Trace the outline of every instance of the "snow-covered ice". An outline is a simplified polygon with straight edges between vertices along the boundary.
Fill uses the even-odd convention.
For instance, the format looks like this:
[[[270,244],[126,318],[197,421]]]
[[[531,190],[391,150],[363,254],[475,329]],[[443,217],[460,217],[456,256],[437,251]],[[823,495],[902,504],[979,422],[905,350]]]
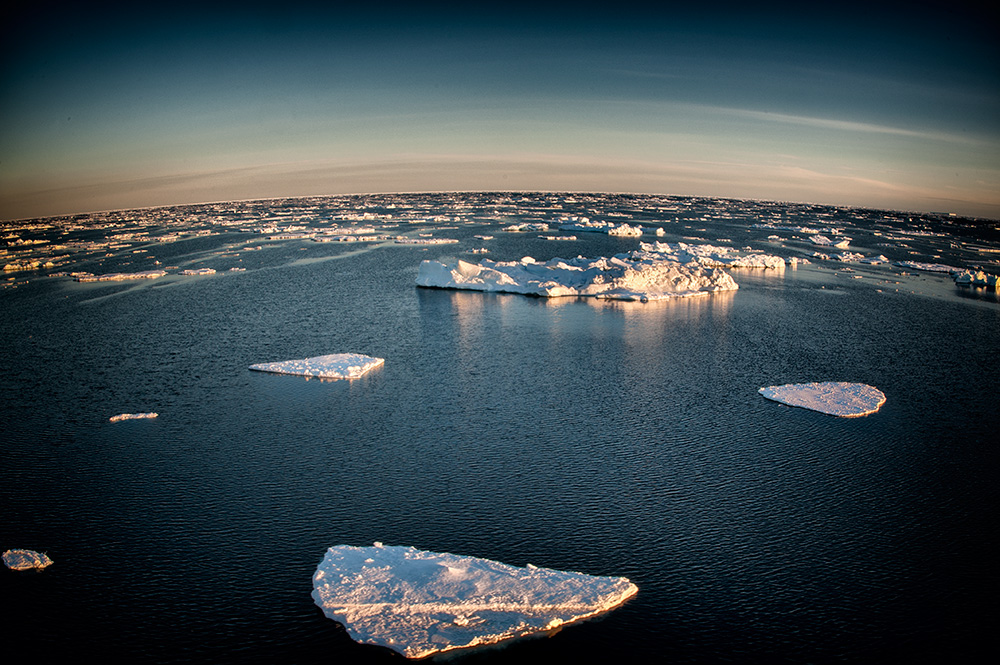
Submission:
[[[626,223],[616,224],[612,222],[592,221],[585,217],[570,217],[562,220],[559,229],[565,231],[588,232],[601,233],[613,236],[632,237],[640,237],[643,233],[642,227],[637,226],[633,226]]]
[[[407,546],[385,546],[377,542],[371,547],[336,546],[329,548],[314,574],[312,598],[328,617],[342,623],[355,641],[388,647],[410,658],[422,658],[438,652],[489,644],[545,631],[611,610],[635,594],[639,589],[625,577],[603,577],[531,566],[521,568],[486,559],[418,550]]]
[[[4,552],[2,556],[5,565],[12,570],[18,570],[43,569],[52,564],[53,562],[46,554],[24,549],[12,549]]]
[[[682,242],[674,244],[656,241],[652,243],[640,243],[640,250],[646,256],[660,260],[669,260],[685,264],[695,262],[704,266],[743,268],[763,268],[777,270],[785,270],[786,260],[779,256],[737,249],[731,247],[715,246],[707,244],[694,245]],[[788,261],[795,264],[795,258]]]
[[[158,413],[154,412],[146,412],[142,413],[124,413],[113,416],[109,418],[109,422],[118,422],[126,420],[141,419],[153,419],[158,417]]]
[[[216,270],[212,268],[201,268],[197,269],[188,269],[181,271],[181,275],[191,276],[200,275],[208,275],[215,274]]]
[[[816,382],[800,384],[790,384],[760,388],[758,392],[766,398],[792,406],[801,407],[840,417],[858,417],[868,415],[879,410],[886,400],[884,393],[870,385],[860,383],[838,382]]]
[[[572,296],[593,296],[601,298],[631,300],[650,300],[697,295],[713,291],[738,289],[736,282],[724,270],[693,265],[684,265],[649,253],[634,253],[591,259],[580,257],[568,260],[557,258],[538,263],[530,256],[517,261],[503,262],[484,260],[477,264],[456,260],[446,263],[424,260],[419,267],[416,285],[426,287],[515,293],[547,297]]]
[[[360,377],[372,369],[383,364],[385,360],[361,354],[341,353],[284,361],[254,364],[248,368],[257,371],[333,379],[351,379]]]

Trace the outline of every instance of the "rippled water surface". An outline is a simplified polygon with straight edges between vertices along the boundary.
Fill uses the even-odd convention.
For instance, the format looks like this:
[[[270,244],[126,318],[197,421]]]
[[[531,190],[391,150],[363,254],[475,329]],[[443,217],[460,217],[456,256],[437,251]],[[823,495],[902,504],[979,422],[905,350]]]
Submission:
[[[118,655],[134,662],[221,662],[374,663],[398,659],[386,650],[356,644],[311,602],[311,576],[329,545],[387,543],[595,574],[628,576],[641,590],[629,603],[604,617],[545,636],[463,656],[463,662],[506,662],[516,658],[594,662],[944,662],[984,647],[995,622],[996,395],[999,385],[1000,305],[992,294],[958,290],[948,277],[887,267],[857,268],[858,280],[821,261],[776,274],[737,270],[738,292],[647,304],[417,289],[414,284],[419,261],[488,246],[494,259],[610,254],[635,248],[639,240],[593,236],[568,245],[499,231],[499,222],[484,219],[433,234],[460,239],[458,246],[333,245],[291,239],[239,257],[245,272],[128,283],[81,284],[64,277],[38,277],[3,292],[1,546],[45,550],[56,563],[42,573],[0,573],[12,653]],[[845,420],[769,402],[756,393],[761,386],[823,380],[868,382],[888,395],[881,412]],[[247,371],[253,363],[353,351],[386,358],[384,366],[359,380],[326,382]],[[176,243],[159,251],[164,263],[227,266],[222,246],[247,238],[236,232]],[[747,232],[747,220],[711,221],[692,231],[712,240]],[[108,423],[112,414],[156,410],[158,419]]]

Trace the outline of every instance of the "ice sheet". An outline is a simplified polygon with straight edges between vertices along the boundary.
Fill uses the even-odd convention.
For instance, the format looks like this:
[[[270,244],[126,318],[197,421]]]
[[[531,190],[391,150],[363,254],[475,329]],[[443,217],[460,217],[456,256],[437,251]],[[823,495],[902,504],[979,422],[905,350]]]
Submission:
[[[313,599],[328,617],[342,623],[352,638],[359,642],[385,646],[411,658],[425,657],[438,652],[488,644],[545,631],[611,610],[635,594],[639,589],[625,577],[603,577],[531,566],[521,568],[486,559],[418,550],[412,547],[375,545],[371,547],[331,546],[313,576]]]
[[[760,388],[758,392],[766,398],[792,406],[801,407],[840,417],[858,417],[868,415],[879,410],[886,400],[885,394],[872,386],[860,383],[838,382],[814,382],[816,383],[790,384]]]
[[[372,369],[383,364],[385,360],[361,354],[347,353],[341,353],[284,361],[254,364],[248,368],[257,371],[332,379],[351,379],[360,377]]]

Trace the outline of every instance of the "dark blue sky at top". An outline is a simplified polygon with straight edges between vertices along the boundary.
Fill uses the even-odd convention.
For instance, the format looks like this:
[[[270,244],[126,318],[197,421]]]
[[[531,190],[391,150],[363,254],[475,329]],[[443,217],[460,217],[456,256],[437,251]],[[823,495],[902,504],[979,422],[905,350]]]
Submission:
[[[1000,141],[1000,48],[992,30],[997,24],[989,9],[953,4],[787,6],[752,7],[723,3],[659,5],[616,3],[596,7],[521,3],[470,7],[323,4],[116,6],[106,9],[43,3],[15,8],[1,30],[0,113],[5,129],[0,168],[47,169],[48,162],[102,164],[89,150],[118,145],[116,155],[155,153],[142,137],[198,135],[258,123],[273,145],[281,131],[314,131],[316,118],[364,118],[394,112],[412,114],[400,127],[421,114],[465,112],[470,121],[509,115],[520,123],[535,106],[558,118],[560,105],[570,108],[581,132],[588,126],[707,131],[696,122],[679,127],[640,105],[661,103],[888,127],[895,132],[940,133],[974,140]],[[810,149],[817,154],[836,141],[825,138]],[[329,141],[363,142],[358,132]],[[468,139],[441,140],[464,150]],[[615,110],[619,102],[639,103],[635,106]]]

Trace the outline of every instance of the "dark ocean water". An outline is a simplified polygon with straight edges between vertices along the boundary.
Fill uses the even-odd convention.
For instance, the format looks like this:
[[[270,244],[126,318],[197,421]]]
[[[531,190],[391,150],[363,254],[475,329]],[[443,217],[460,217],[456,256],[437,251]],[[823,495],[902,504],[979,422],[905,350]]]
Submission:
[[[887,266],[853,267],[860,278],[820,261],[781,274],[736,270],[740,291],[664,303],[628,303],[417,289],[414,284],[419,261],[487,246],[493,259],[611,254],[637,247],[638,240],[596,236],[565,244],[498,230],[504,221],[472,217],[469,224],[425,224],[418,230],[461,240],[460,244],[424,247],[275,241],[262,250],[222,258],[223,248],[252,238],[237,231],[150,248],[166,265],[227,268],[237,261],[247,272],[90,285],[38,275],[0,293],[2,455],[0,547],[45,550],[56,564],[39,574],[0,570],[8,653],[125,658],[132,662],[376,663],[403,660],[386,650],[356,644],[311,602],[311,577],[327,546],[375,541],[600,575],[627,575],[640,593],[614,612],[548,636],[461,655],[461,662],[545,661],[714,663],[955,662],[992,646],[997,586],[995,547],[1000,305],[993,293],[958,289],[948,277]],[[761,386],[824,380],[869,382],[888,396],[881,411],[865,418],[843,419],[769,402],[756,393]],[[359,380],[326,382],[247,371],[249,364],[341,352],[385,357],[385,366]],[[749,219],[699,219],[696,200],[684,210],[694,221],[658,216],[671,233],[762,244],[770,231],[749,231]],[[967,239],[934,237],[908,245],[959,263]],[[108,423],[112,414],[156,410],[158,419]],[[789,239],[770,253],[801,256],[807,246]],[[862,222],[880,218],[870,211],[847,232],[863,244]],[[434,199],[424,215],[452,210]]]

